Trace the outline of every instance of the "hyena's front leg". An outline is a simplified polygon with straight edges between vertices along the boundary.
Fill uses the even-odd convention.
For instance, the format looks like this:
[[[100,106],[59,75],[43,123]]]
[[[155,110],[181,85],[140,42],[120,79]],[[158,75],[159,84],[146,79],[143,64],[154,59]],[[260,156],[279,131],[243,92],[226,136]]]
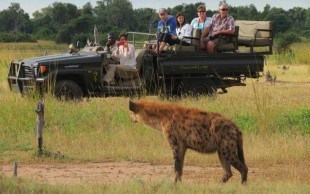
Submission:
[[[173,153],[174,164],[175,178],[175,183],[178,183],[176,182],[181,181],[182,172],[183,170],[183,166],[186,149],[181,141],[177,141],[179,140],[175,137],[171,135],[170,135],[167,137]]]

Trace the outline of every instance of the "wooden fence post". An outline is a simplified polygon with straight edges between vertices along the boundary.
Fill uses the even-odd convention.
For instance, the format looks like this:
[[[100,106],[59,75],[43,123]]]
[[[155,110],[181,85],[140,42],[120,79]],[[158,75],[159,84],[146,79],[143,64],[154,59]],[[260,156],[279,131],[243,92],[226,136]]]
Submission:
[[[38,148],[38,152],[41,156],[43,149],[43,130],[45,122],[44,119],[44,100],[40,100],[37,105],[37,106],[35,110],[37,114],[37,136]]]
[[[15,159],[13,169],[13,176],[17,177],[17,163]]]

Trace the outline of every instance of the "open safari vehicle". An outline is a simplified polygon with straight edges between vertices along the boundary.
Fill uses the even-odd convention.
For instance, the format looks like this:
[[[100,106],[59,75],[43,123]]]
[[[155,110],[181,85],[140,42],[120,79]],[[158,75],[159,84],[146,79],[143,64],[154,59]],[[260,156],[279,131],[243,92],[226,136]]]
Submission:
[[[47,92],[52,92],[57,98],[72,99],[79,99],[85,97],[99,96],[102,97],[111,96],[154,95],[177,96],[192,95],[215,94],[219,88],[221,92],[227,92],[226,88],[234,86],[245,86],[244,80],[247,78],[258,78],[261,72],[263,72],[266,54],[272,54],[273,34],[271,21],[248,21],[236,20],[237,29],[234,35],[229,36],[230,43],[224,45],[220,45],[215,53],[209,54],[205,51],[199,49],[199,33],[193,31],[193,35],[189,37],[192,41],[192,46],[183,46],[179,45],[169,46],[161,53],[155,53],[148,49],[149,45],[156,44],[154,34],[135,32],[128,32],[128,39],[135,45],[136,51],[137,69],[126,71],[117,72],[115,78],[115,84],[111,85],[105,85],[102,80],[106,72],[107,64],[116,63],[112,58],[110,52],[104,50],[102,46],[98,45],[94,45],[83,48],[72,48],[66,53],[19,60],[20,61],[11,61],[7,79],[11,90],[17,92],[24,94],[38,92],[42,95]]]

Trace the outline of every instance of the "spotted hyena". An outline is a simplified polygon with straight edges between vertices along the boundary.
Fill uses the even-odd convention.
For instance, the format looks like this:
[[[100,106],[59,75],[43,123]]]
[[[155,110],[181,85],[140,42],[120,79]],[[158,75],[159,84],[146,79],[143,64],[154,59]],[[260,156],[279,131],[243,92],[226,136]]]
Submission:
[[[242,133],[238,127],[230,120],[217,113],[200,111],[196,109],[188,108],[172,104],[159,103],[143,100],[136,101],[138,102],[129,101],[129,107],[131,119],[136,122],[140,122],[145,124],[160,131],[162,131],[169,143],[173,153],[175,177],[175,182],[181,181],[184,158],[187,149],[191,149],[203,153],[212,153],[217,151],[220,161],[225,172],[222,181],[227,182],[232,175],[231,165],[238,170],[241,174],[242,183],[246,183],[247,179],[248,168],[245,163],[243,151],[243,142]]]

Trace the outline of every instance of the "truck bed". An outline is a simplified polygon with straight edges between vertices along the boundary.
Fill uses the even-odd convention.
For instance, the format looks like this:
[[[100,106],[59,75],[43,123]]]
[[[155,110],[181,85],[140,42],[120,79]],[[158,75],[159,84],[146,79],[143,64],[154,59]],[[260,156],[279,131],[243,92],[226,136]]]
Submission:
[[[258,55],[254,53],[225,53],[207,54],[206,52],[202,52],[190,53],[184,52],[174,54],[164,53],[160,54],[159,61],[160,67],[158,73],[164,72],[165,76],[171,75],[182,74],[191,74],[193,77],[197,74],[207,74],[218,75],[228,77],[244,76],[247,77],[255,78],[259,76],[258,73],[263,71],[265,58],[264,55]]]

